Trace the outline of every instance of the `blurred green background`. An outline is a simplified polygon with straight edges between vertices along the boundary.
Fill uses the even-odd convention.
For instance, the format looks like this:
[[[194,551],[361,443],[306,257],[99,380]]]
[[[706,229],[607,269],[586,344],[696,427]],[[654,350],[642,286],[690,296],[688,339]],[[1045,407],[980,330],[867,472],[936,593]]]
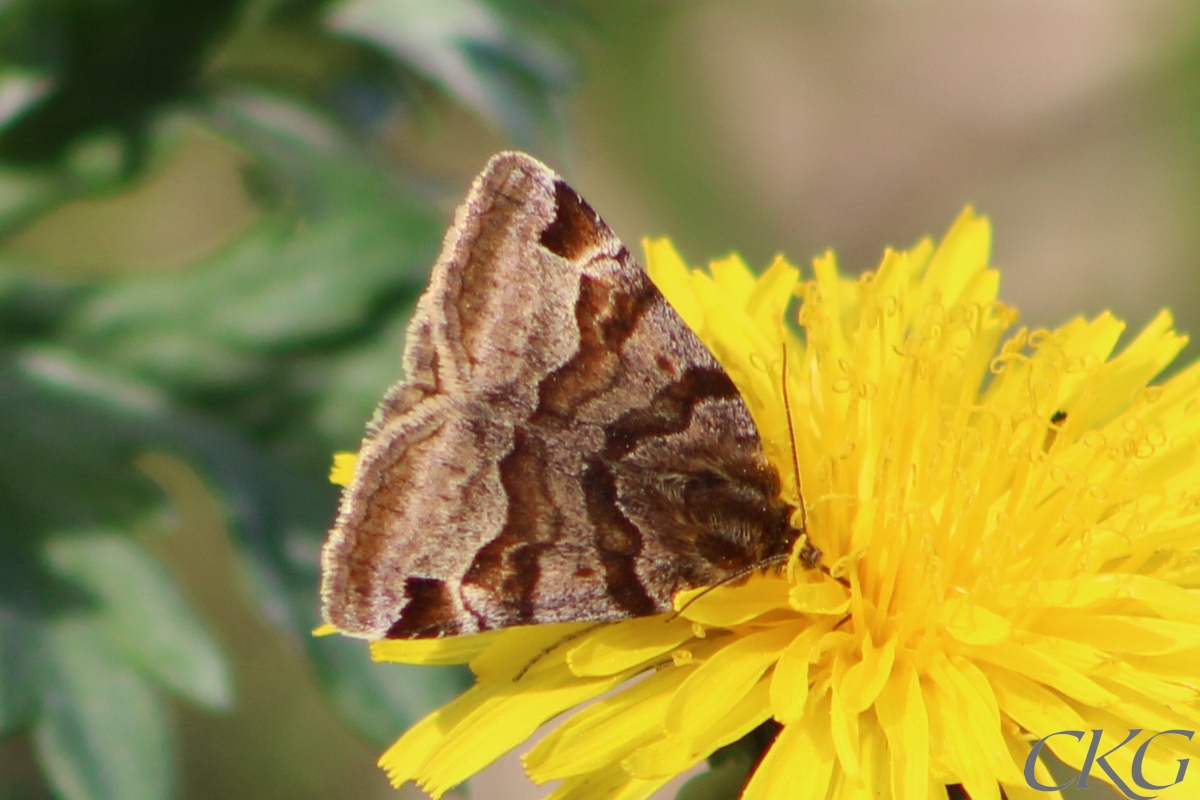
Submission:
[[[454,206],[490,153],[511,146],[531,151],[565,174],[627,242],[665,234],[696,264],[736,249],[757,265],[782,251],[799,265],[831,246],[849,271],[873,268],[883,248],[942,233],[967,202],[992,217],[1003,295],[1034,326],[1111,308],[1136,328],[1168,304],[1184,330],[1200,330],[1196,274],[1200,194],[1200,8],[1183,0],[822,2],[615,0],[10,0],[0,3],[0,799],[367,798],[397,796],[372,763],[406,725],[466,685],[462,671],[371,665],[360,643],[309,636],[318,621],[316,557],[337,496],[325,480],[332,452],[354,449],[374,402],[398,375],[403,328]],[[539,797],[510,758],[473,781],[474,797]]]

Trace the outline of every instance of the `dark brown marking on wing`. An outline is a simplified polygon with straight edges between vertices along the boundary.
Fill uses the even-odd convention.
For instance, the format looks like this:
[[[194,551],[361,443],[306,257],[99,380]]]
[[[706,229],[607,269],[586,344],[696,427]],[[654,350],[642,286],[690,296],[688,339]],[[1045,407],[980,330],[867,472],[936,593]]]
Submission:
[[[388,525],[398,512],[397,504],[415,481],[414,464],[420,461],[419,454],[427,448],[434,447],[444,425],[437,425],[419,438],[412,439],[405,448],[398,448],[387,453],[381,460],[378,473],[385,478],[372,488],[364,492],[362,500],[355,508],[356,518],[351,529],[354,548],[346,557],[348,579],[346,587],[348,607],[368,608],[377,600],[372,593],[374,565],[387,556],[391,544],[388,534]]]
[[[731,379],[721,369],[692,367],[678,380],[662,388],[647,406],[630,410],[604,429],[606,440],[602,458],[614,460],[628,453],[643,439],[681,432],[689,426],[695,408],[700,402],[741,397]]]
[[[405,595],[409,599],[401,611],[399,619],[389,628],[385,638],[404,639],[454,635],[460,632],[461,622],[457,617],[457,611],[448,587],[442,580],[411,576],[405,579]]]
[[[619,460],[646,439],[679,433],[689,427],[696,404],[710,400],[737,396],[737,389],[722,371],[708,368],[692,368],[678,381],[663,388],[645,408],[633,409],[605,428],[605,444],[598,456],[590,460],[582,478],[588,516],[595,528],[594,541],[604,572],[608,594],[620,608],[635,616],[656,613],[676,587],[656,587],[659,599],[652,597],[637,572],[637,561],[643,550],[643,532],[622,511],[616,476]],[[705,507],[713,501],[702,496],[710,488],[701,481],[691,480],[691,488],[673,499],[679,502],[684,524],[678,528],[680,537],[692,541],[703,557],[720,567],[730,560],[729,549],[734,546],[718,538],[705,546],[706,532],[701,524],[687,513],[686,503],[700,501]],[[680,578],[693,579],[691,571],[680,567]],[[668,532],[655,530],[651,535],[660,536]],[[714,485],[721,481],[714,476]]]
[[[677,370],[672,360],[664,353],[660,353],[655,358],[656,364],[661,372],[669,377],[673,378],[677,377]]]
[[[693,366],[677,381],[661,389],[646,407],[630,410],[605,428],[606,441],[599,456],[621,480],[619,512],[642,530],[652,530],[656,543],[677,555],[669,564],[663,564],[651,588],[657,596],[666,597],[679,589],[700,585],[740,572],[788,552],[798,533],[790,524],[790,507],[779,497],[780,483],[777,471],[761,457],[757,441],[702,433],[692,428],[696,410],[704,404],[739,402],[737,389],[723,370]],[[666,457],[661,445],[638,451],[639,446],[677,435],[681,437]]]
[[[572,358],[544,379],[539,387],[539,403],[532,420],[536,425],[548,416],[568,422],[582,405],[609,390],[622,372],[621,349],[648,310],[657,302],[663,302],[658,290],[644,276],[632,290],[585,274],[581,276],[579,299],[576,306],[576,317],[580,340],[579,350]]]
[[[636,569],[636,561],[643,548],[642,532],[620,511],[615,478],[610,466],[593,459],[581,477],[588,517],[595,527],[594,542],[603,569],[608,596],[623,610],[634,616],[647,616],[659,611],[658,605],[643,585]]]
[[[587,251],[611,236],[595,211],[574,190],[561,180],[556,180],[555,185],[556,217],[540,236],[539,243],[552,252],[568,260],[575,260]]]
[[[540,575],[539,559],[542,552],[554,545],[562,533],[564,516],[555,504],[548,485],[546,471],[548,456],[542,439],[520,426],[515,429],[512,449],[499,463],[500,479],[508,500],[506,521],[499,534],[478,550],[463,578],[463,584],[476,584],[503,603],[509,624],[521,624],[534,621],[533,597]]]

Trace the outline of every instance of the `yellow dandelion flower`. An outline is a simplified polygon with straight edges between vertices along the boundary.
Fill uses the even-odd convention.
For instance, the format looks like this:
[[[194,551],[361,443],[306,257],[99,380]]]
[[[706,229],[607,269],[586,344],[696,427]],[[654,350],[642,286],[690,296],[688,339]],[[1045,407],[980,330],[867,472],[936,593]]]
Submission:
[[[975,800],[1058,797],[1054,780],[1036,756],[1043,746],[1075,769],[1144,796],[1195,797],[1200,776],[1168,786],[1200,745],[1180,732],[1200,729],[1200,366],[1151,384],[1185,344],[1164,311],[1117,355],[1112,355],[1124,325],[1109,313],[1046,330],[1014,329],[1018,314],[997,300],[999,275],[988,266],[989,223],[967,210],[940,244],[887,253],[877,271],[855,279],[839,274],[832,254],[816,259],[810,282],[781,258],[758,278],[736,256],[692,271],[665,240],[645,244],[652,278],[737,382],[795,505],[802,487],[809,533],[829,572],[791,566],[736,584],[677,596],[678,614],[611,623],[517,628],[466,638],[373,643],[376,659],[431,664],[469,662],[478,684],[410,729],[380,760],[394,783],[414,780],[435,798],[526,740],[540,725],[596,697],[606,696],[569,716],[523,757],[534,782],[560,781],[552,798],[643,798],[680,773],[773,720],[777,731],[744,786],[744,799],[946,798],[948,785],[959,784]],[[1136,729],[1169,732],[1147,748],[1109,748]],[[798,332],[784,320],[798,304]],[[1110,737],[1093,748],[1093,730]]]

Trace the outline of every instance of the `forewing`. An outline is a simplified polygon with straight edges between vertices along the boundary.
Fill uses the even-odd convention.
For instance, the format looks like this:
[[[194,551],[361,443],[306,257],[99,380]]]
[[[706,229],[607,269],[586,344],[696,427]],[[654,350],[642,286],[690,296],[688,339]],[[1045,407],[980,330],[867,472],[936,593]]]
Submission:
[[[716,580],[759,558],[760,543],[734,553],[723,543],[728,532],[745,538],[745,520],[716,512],[700,495],[725,499],[730,479],[773,524],[787,516],[748,412],[726,374],[597,215],[554,173],[527,155],[506,152],[490,161],[458,213],[410,327],[405,354],[406,380],[389,392],[368,429],[356,471],[323,554],[323,596],[326,618],[344,632],[369,638],[442,636],[537,622],[614,619],[666,610],[678,588]],[[676,463],[669,454],[674,447],[687,455]],[[716,535],[716,551],[704,544]]]

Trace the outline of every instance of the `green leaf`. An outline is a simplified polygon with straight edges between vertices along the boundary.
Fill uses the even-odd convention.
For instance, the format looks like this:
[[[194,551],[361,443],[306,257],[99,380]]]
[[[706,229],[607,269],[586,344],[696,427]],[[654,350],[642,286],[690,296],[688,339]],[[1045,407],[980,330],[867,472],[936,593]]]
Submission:
[[[73,307],[74,301],[81,293],[81,289],[65,286],[13,270],[9,272],[7,263],[0,262],[0,346],[13,346],[53,336],[56,330]]]
[[[451,701],[469,687],[474,680],[464,667],[434,667],[372,662],[366,642],[339,636],[327,636],[316,642],[313,652],[319,675],[339,713],[363,736],[379,748],[389,745],[407,728],[435,709]]]
[[[676,796],[676,800],[735,800],[740,794],[748,778],[753,762],[745,759],[728,759],[717,765],[711,766],[709,770],[693,777],[682,786]]]
[[[324,474],[305,479],[258,450],[229,439],[205,436],[195,450],[207,476],[222,492],[233,515],[238,552],[245,558],[245,570],[253,596],[273,623],[292,634],[299,645],[306,650],[337,708],[357,731],[380,746],[392,742],[401,731],[469,686],[473,679],[463,667],[419,667],[371,662],[365,642],[337,636],[314,637],[311,632],[322,623],[317,610],[318,556],[330,514],[336,503],[336,489],[324,480]]]
[[[709,770],[696,776],[685,783],[676,796],[676,800],[733,800],[739,796],[753,769],[771,745],[781,727],[770,719],[737,741],[717,750],[708,758]]]
[[[147,361],[177,361],[183,336],[207,337],[214,347],[229,348],[225,361],[244,369],[260,348],[291,348],[340,334],[364,324],[380,296],[395,292],[394,286],[415,278],[432,260],[428,244],[434,224],[426,207],[391,199],[386,208],[371,210],[364,198],[344,197],[345,205],[319,220],[269,219],[212,258],[180,274],[137,278],[113,283],[99,292],[80,320],[81,334],[114,337],[113,347],[167,334],[159,348],[142,347],[140,356]],[[155,364],[158,373],[170,377],[216,367],[223,373],[231,371],[195,344],[185,350],[183,365]]]
[[[409,315],[398,315],[372,341],[330,360],[326,381],[314,403],[313,415],[314,425],[338,449],[356,450],[369,419],[388,388],[402,377],[401,355],[403,351],[405,333],[409,322]]]
[[[48,530],[102,522],[125,523],[161,501],[161,494],[151,481],[132,467],[133,459],[158,425],[155,417],[161,411],[156,397],[138,385],[103,378],[61,352],[47,349],[0,353],[0,466],[0,525],[13,537],[30,537]]]
[[[64,800],[165,800],[170,796],[173,782],[171,735],[164,708],[151,685],[112,651],[102,636],[85,620],[67,618],[48,627],[44,640],[46,663],[42,695],[43,714],[34,732],[35,751],[50,784]]]
[[[217,643],[210,637],[187,606],[165,570],[128,536],[114,533],[92,532],[86,534],[56,537],[45,544],[46,557],[56,573],[93,595],[99,604],[97,628],[134,665],[148,677],[181,696],[210,708],[226,708],[231,702],[230,670]]]
[[[45,75],[32,70],[9,67],[0,72],[0,128],[5,127],[35,103],[44,97],[51,87],[51,83]]]
[[[39,671],[39,654],[32,624],[22,617],[15,607],[0,601],[0,735],[14,732],[28,724],[35,713],[38,687],[36,676]]]
[[[77,1],[10,4],[0,39],[0,60],[34,68],[50,81],[44,96],[0,130],[0,158],[13,164],[54,166],[81,140],[108,132],[118,132],[127,141],[127,172],[134,173],[148,129],[158,112],[193,93],[208,54],[240,16],[243,0],[212,0],[202,3],[149,3],[138,0]]]
[[[212,257],[178,273],[134,276],[109,282],[80,303],[67,329],[67,340],[97,362],[161,386],[182,406],[211,416],[255,441],[278,441],[293,454],[302,453],[310,465],[325,462],[334,445],[314,424],[313,408],[338,392],[333,375],[359,347],[372,347],[379,332],[408,311],[435,256],[444,224],[439,212],[373,161],[336,143],[336,135],[292,107],[256,96],[227,102],[212,117],[228,134],[258,154],[260,178],[274,199],[260,224]],[[363,419],[355,421],[351,442],[357,439]],[[338,433],[351,429],[342,417]],[[319,132],[302,130],[309,121]]]
[[[538,130],[556,122],[555,95],[565,92],[573,77],[573,68],[566,56],[545,39],[531,36],[521,27],[513,26],[492,8],[478,0],[444,0],[435,4],[420,0],[344,0],[333,7],[327,19],[331,28],[348,36],[376,45],[413,69],[476,112],[504,129],[520,147],[534,148]]]
[[[409,284],[422,284],[440,240],[443,221],[427,199],[405,190],[382,165],[354,151],[352,143],[340,140],[320,119],[297,107],[263,95],[242,95],[222,103],[212,119],[226,135],[250,149],[260,160],[257,178],[272,199],[259,224],[214,255],[179,272],[114,281],[104,287],[81,315],[82,335],[185,332],[250,352],[307,346],[361,327],[382,300]]]

